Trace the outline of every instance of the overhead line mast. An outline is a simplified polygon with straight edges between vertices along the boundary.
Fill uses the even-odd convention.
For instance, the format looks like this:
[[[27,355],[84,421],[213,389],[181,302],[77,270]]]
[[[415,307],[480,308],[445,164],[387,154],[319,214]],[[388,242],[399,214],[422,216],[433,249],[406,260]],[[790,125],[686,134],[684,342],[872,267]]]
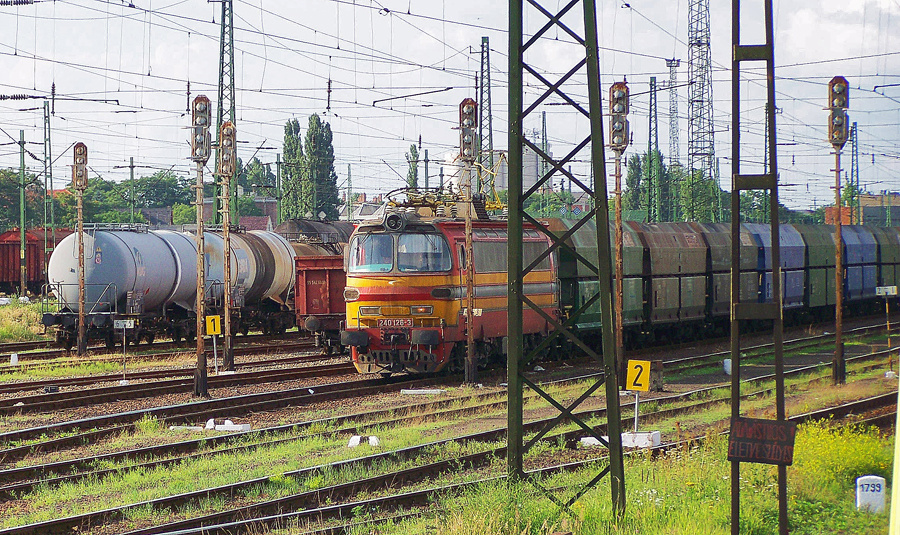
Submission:
[[[696,200],[699,193],[698,183],[712,179],[715,155],[714,142],[711,57],[710,50],[710,19],[709,0],[689,0],[689,100],[688,191],[682,196],[686,201],[680,218],[689,222],[697,218],[697,207]]]
[[[222,3],[220,33],[220,47],[216,126],[216,141],[220,136],[223,122],[227,121],[234,123],[236,119],[235,102],[234,57],[233,22],[233,9],[232,0],[218,0]],[[214,201],[214,224],[222,224],[221,205],[217,186]],[[219,152],[221,148],[217,146],[215,155],[216,167],[216,175],[220,177],[219,162]],[[235,195],[237,190],[234,183],[234,176],[231,176],[231,188]],[[231,202],[232,216],[237,203]]]

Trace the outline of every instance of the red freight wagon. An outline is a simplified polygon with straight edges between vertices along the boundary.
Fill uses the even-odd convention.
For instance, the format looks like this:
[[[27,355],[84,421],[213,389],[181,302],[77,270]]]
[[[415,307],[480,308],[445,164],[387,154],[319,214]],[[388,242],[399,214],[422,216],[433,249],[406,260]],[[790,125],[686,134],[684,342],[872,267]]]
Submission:
[[[20,246],[21,236],[18,227],[0,234],[0,291],[9,292],[18,292],[20,283]],[[26,282],[28,290],[36,294],[40,293],[42,285],[46,282],[44,247],[44,233],[43,228],[26,229]],[[70,229],[56,229],[56,236],[57,243],[72,232]],[[52,235],[48,235],[49,245],[52,249]]]
[[[313,334],[318,347],[325,347],[328,353],[332,355],[336,348],[340,350],[340,333],[346,312],[343,292],[346,285],[346,276],[343,266],[343,257],[339,255],[325,255],[321,256],[295,256],[296,275],[295,296],[296,323],[301,330],[305,330]]]

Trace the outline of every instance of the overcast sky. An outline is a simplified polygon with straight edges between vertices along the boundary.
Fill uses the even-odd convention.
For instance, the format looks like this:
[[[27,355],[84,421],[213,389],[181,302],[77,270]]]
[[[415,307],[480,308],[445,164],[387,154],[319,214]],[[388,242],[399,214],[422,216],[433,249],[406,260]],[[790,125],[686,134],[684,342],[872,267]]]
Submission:
[[[242,0],[234,3],[237,122],[240,156],[272,163],[281,150],[284,122],[296,116],[305,127],[307,117],[314,112],[332,124],[339,184],[344,187],[349,164],[355,191],[384,192],[400,187],[407,168],[404,154],[414,142],[429,150],[431,176],[436,177],[441,160],[456,150],[459,101],[475,94],[474,79],[479,69],[481,36],[490,37],[494,148],[507,148],[507,3],[498,1]],[[33,6],[0,6],[0,94],[39,96],[35,99],[0,101],[0,166],[18,169],[18,130],[24,129],[29,151],[43,159],[43,103],[55,81],[57,94],[52,125],[53,174],[58,188],[69,180],[72,144],[81,140],[89,146],[91,168],[106,179],[126,179],[128,159],[134,156],[137,176],[173,167],[177,173],[190,173],[186,87],[216,100],[220,4],[197,0],[37,0]],[[859,124],[860,181],[868,191],[900,190],[900,86],[882,87],[900,83],[900,2],[896,0],[847,1],[797,0],[775,4],[779,162],[783,202],[796,209],[833,201],[833,157],[825,136],[827,83],[835,74],[847,77],[851,83],[850,118]],[[609,84],[626,76],[633,95],[630,119],[634,142],[625,156],[647,150],[648,79],[669,80],[664,58],[680,58],[679,83],[688,82],[687,0],[634,0],[627,3],[600,0],[601,80],[604,95]],[[716,148],[724,188],[730,185],[730,5],[714,0],[711,14]],[[741,87],[744,157],[758,166],[762,163],[762,70],[746,70]],[[537,109],[548,112],[548,138],[555,155],[563,154],[586,131],[571,108],[556,105],[558,98]],[[565,33],[553,29],[528,59],[551,79],[570,68],[579,49],[564,43]],[[659,91],[659,148],[669,156],[669,92]],[[686,160],[688,135],[687,87],[678,87],[680,154]],[[761,43],[762,13],[746,6],[745,44]],[[532,9],[526,11],[526,32],[536,30],[546,19]],[[539,112],[525,120],[529,131],[542,128]],[[33,173],[41,171],[44,164],[28,156],[25,163]],[[584,95],[584,78],[567,88],[575,95]],[[536,96],[535,79],[528,79],[525,101]],[[576,161],[574,173],[586,174],[586,163]],[[565,20],[577,28],[581,13]],[[550,11],[563,2],[545,0]],[[849,150],[842,165],[850,170]]]

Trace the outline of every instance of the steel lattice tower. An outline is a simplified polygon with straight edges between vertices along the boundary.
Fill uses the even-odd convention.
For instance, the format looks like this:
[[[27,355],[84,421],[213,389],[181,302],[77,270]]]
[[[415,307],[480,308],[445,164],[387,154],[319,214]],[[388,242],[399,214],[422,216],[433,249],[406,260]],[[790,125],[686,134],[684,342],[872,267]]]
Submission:
[[[696,182],[710,180],[715,158],[714,142],[711,59],[710,54],[710,25],[709,0],[689,0],[689,100],[688,185],[689,190],[685,196],[687,200],[682,216],[686,220],[694,220],[696,216],[695,203],[698,191]]]
[[[216,120],[216,140],[218,140],[222,123],[227,120],[234,123],[236,118],[235,107],[234,51],[233,30],[233,11],[232,0],[221,0],[222,8],[221,14],[220,49],[217,111]],[[221,207],[218,194],[219,187],[217,185],[214,203],[214,224],[221,224]],[[234,175],[232,176],[231,195],[235,197],[229,205],[233,216],[237,203],[235,202],[237,191]],[[217,146],[215,155],[216,167],[216,174],[218,175],[219,150]],[[225,118],[226,109],[228,116]]]
[[[680,65],[680,59],[672,59],[666,60],[666,65],[670,68],[669,75],[668,89],[669,97],[669,166],[673,167],[680,164],[679,141],[678,106],[676,87],[677,85],[677,69]]]
[[[855,194],[855,198],[851,200],[850,204],[855,214],[855,218],[856,224],[862,224],[861,197],[859,178],[858,134],[857,122],[853,122],[850,132],[851,150],[851,167],[850,180],[854,187]]]
[[[490,69],[489,46],[489,37],[483,36],[481,44],[480,82],[477,100],[478,104],[478,161],[479,165],[478,174],[478,191],[481,191],[483,185],[482,172],[482,167],[492,170],[494,165],[492,126]]]
[[[657,222],[660,220],[659,191],[660,171],[658,163],[659,154],[658,135],[657,90],[656,77],[650,77],[650,83],[649,126],[647,172],[648,181],[647,186],[647,222]]]

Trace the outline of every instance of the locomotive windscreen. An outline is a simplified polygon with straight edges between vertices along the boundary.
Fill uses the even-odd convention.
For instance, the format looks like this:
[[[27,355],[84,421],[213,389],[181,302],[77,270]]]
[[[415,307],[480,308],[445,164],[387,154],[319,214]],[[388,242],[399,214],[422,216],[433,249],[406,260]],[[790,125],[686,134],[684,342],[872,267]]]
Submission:
[[[358,235],[352,239],[349,248],[349,271],[361,273],[382,273],[392,271],[396,265],[400,272],[445,272],[451,270],[452,262],[450,248],[442,235],[430,233],[413,233],[408,232],[401,234],[370,234]]]

